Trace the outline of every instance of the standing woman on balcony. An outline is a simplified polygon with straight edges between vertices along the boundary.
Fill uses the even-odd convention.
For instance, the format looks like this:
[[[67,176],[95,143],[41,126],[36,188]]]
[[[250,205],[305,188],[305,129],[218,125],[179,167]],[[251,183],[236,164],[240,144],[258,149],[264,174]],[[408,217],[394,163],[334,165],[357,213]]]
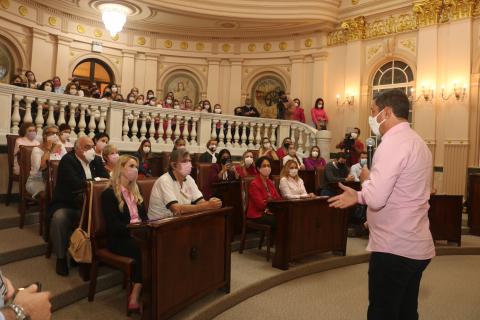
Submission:
[[[301,106],[301,101],[297,98],[296,97],[293,101],[295,106],[292,113],[291,120],[298,121],[304,123],[305,123],[305,117],[304,110]]]
[[[212,112],[211,105],[210,101],[209,100],[205,100],[203,101],[202,112],[206,112],[210,113]]]
[[[148,90],[147,93],[147,100],[146,98],[145,104],[149,104],[150,100],[153,98],[155,98],[155,95],[153,90]]]
[[[33,72],[29,70],[25,72],[25,76],[27,79],[27,88],[36,89],[39,87],[40,83],[38,82],[37,81],[35,76]]]
[[[120,96],[120,93],[118,91],[118,87],[114,82],[112,85],[111,83],[110,89],[111,87],[112,96],[112,100],[117,101],[117,99],[116,99],[119,94]]]
[[[315,107],[311,109],[311,114],[312,120],[314,125],[317,130],[325,130],[327,129],[328,117],[326,112],[324,109],[324,101],[322,98],[318,98],[315,103]]]
[[[144,95],[138,95],[136,98],[136,104],[139,105],[144,105]]]
[[[151,156],[151,144],[149,140],[145,139],[141,143],[137,152],[133,155],[137,158],[139,162],[139,177],[141,178],[150,177],[152,176],[151,171],[148,160]]]
[[[126,100],[125,102],[134,104],[136,99],[136,97],[134,93],[130,92],[127,96]]]
[[[54,92],[57,93],[63,94],[65,90],[65,88],[61,85],[61,81],[60,77],[56,76],[52,78],[52,81],[54,85]]]
[[[262,140],[261,145],[259,149],[259,157],[266,157],[272,160],[279,160],[279,158],[271,143],[270,139],[266,137],[265,136]]]
[[[68,95],[70,95],[77,96],[78,90],[76,86],[73,82],[69,82],[65,88],[64,93]]]
[[[14,153],[14,165],[13,170],[14,174],[18,175],[20,169],[18,161],[19,150],[20,146],[37,146],[41,143],[35,138],[37,134],[35,125],[32,123],[23,123],[19,130],[19,137],[15,140]]]

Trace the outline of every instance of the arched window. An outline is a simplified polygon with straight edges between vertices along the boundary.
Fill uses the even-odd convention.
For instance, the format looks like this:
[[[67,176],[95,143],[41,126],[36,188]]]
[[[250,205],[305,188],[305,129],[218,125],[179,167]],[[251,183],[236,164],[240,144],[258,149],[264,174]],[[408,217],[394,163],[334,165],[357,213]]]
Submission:
[[[375,99],[375,96],[384,91],[394,89],[398,89],[404,91],[408,95],[409,95],[414,85],[414,78],[412,70],[409,65],[401,61],[395,60],[386,63],[377,70],[373,79],[372,88],[372,95]],[[409,123],[412,123],[412,104],[410,104]]]
[[[82,88],[88,88],[92,82],[95,82],[102,92],[106,86],[114,82],[113,72],[108,65],[99,59],[90,58],[82,61],[74,68],[72,75],[80,80],[80,84]]]
[[[7,48],[1,43],[0,44],[0,82],[5,83],[9,83],[10,79],[13,75],[13,72],[15,69],[14,65],[13,60]]]

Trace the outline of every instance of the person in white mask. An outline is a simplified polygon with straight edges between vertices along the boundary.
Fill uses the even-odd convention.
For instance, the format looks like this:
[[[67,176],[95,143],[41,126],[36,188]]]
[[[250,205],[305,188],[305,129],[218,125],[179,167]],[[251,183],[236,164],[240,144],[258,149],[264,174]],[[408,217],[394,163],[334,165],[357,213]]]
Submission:
[[[15,140],[14,153],[14,161],[13,170],[14,174],[19,175],[20,168],[18,163],[19,157],[20,146],[38,146],[40,143],[37,138],[37,132],[36,127],[34,123],[30,123],[25,122],[21,126],[19,130],[19,137]]]
[[[321,155],[320,148],[317,146],[312,146],[310,152],[310,156],[307,158],[303,158],[303,162],[305,166],[305,170],[309,171],[313,171],[317,169],[322,168],[326,166],[326,161]]]
[[[235,169],[240,177],[243,178],[249,176],[254,176],[258,174],[258,173],[254,164],[254,156],[252,152],[247,150],[243,153],[242,158],[239,165],[236,166]]]
[[[311,193],[307,193],[303,180],[298,176],[299,167],[297,162],[293,160],[288,160],[285,165],[284,165],[280,175],[281,177],[279,187],[281,195],[285,199],[297,199],[304,198],[315,197],[315,194]]]
[[[114,169],[115,165],[118,160],[120,156],[118,152],[118,149],[113,145],[109,144],[107,145],[106,145],[102,152],[102,156],[104,163],[105,168],[109,173],[111,175]]]
[[[218,143],[216,139],[212,139],[207,142],[206,148],[207,146],[207,151],[200,156],[199,158],[199,162],[204,163],[217,163],[218,153],[216,153]]]
[[[354,177],[355,181],[358,182],[360,181],[360,175],[363,167],[367,165],[367,154],[364,150],[360,155],[360,161],[357,163],[351,166],[350,171],[350,175]]]
[[[95,155],[101,158],[102,158],[102,152],[105,147],[109,142],[109,136],[108,134],[104,132],[100,132],[95,135],[93,140],[95,144]]]
[[[338,144],[336,148],[341,150],[347,154],[347,165],[350,166],[359,162],[360,157],[360,153],[365,150],[365,146],[359,138],[361,132],[359,128],[355,127],[352,132],[346,135],[345,139]]]
[[[56,183],[52,201],[49,207],[49,214],[51,217],[50,234],[50,238],[53,245],[53,251],[57,257],[56,272],[62,276],[67,276],[69,272],[67,258],[67,250],[71,234],[78,223],[83,200],[84,190],[87,180],[102,178],[110,178],[109,174],[105,169],[100,158],[96,158],[93,140],[87,136],[82,136],[75,141],[74,152],[70,152],[63,156],[59,163]]]
[[[190,175],[192,168],[191,158],[189,152],[184,149],[177,149],[171,153],[170,157],[169,170],[158,179],[153,186],[149,204],[148,216],[150,220],[158,219],[185,214],[220,208],[223,203],[217,198],[213,197],[206,201],[199,189],[194,180]]]
[[[147,177],[151,177],[152,175],[150,165],[148,161],[148,159],[150,159],[152,155],[151,145],[150,140],[146,139],[141,142],[139,147],[137,151],[134,155],[139,161],[139,177],[142,178]]]
[[[267,157],[273,160],[279,160],[279,158],[269,138],[265,137],[262,140],[261,145],[259,149],[259,157]]]

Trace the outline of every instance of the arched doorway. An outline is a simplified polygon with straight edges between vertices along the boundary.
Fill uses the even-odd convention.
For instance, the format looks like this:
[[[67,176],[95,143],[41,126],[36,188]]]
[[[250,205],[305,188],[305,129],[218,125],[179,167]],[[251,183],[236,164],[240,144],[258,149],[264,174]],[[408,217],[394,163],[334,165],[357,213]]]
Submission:
[[[110,68],[106,63],[98,59],[92,58],[83,60],[77,64],[73,71],[72,76],[79,79],[80,85],[84,90],[90,87],[92,82],[96,82],[97,85],[103,93],[104,88],[110,84],[115,82],[112,70]]]
[[[178,70],[169,75],[167,79],[164,84],[163,95],[166,96],[169,92],[173,92],[175,99],[181,102],[185,98],[189,98],[193,102],[194,106],[197,104],[200,98],[200,88],[198,83],[194,75],[190,72],[186,70]],[[165,97],[161,97],[162,99]]]
[[[14,61],[11,55],[6,46],[1,43],[0,44],[0,82],[3,83],[9,83],[11,78],[12,78],[14,70],[15,70]]]
[[[278,93],[281,91],[285,91],[285,86],[280,78],[276,76],[272,75],[266,75],[256,81],[252,87],[250,96],[253,100],[253,105],[257,108],[261,115],[261,117],[270,118],[276,118],[277,114],[277,110],[276,106],[278,102],[279,97]]]

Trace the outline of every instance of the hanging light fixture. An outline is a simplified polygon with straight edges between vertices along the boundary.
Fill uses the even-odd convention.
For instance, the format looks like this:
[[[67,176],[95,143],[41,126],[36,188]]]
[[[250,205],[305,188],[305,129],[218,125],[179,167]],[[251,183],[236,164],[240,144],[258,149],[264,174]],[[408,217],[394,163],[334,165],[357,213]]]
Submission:
[[[104,23],[105,27],[110,33],[111,36],[113,37],[121,31],[126,21],[127,15],[131,14],[131,10],[127,7],[119,4],[113,3],[107,3],[101,5],[98,7],[102,14],[102,19]]]

